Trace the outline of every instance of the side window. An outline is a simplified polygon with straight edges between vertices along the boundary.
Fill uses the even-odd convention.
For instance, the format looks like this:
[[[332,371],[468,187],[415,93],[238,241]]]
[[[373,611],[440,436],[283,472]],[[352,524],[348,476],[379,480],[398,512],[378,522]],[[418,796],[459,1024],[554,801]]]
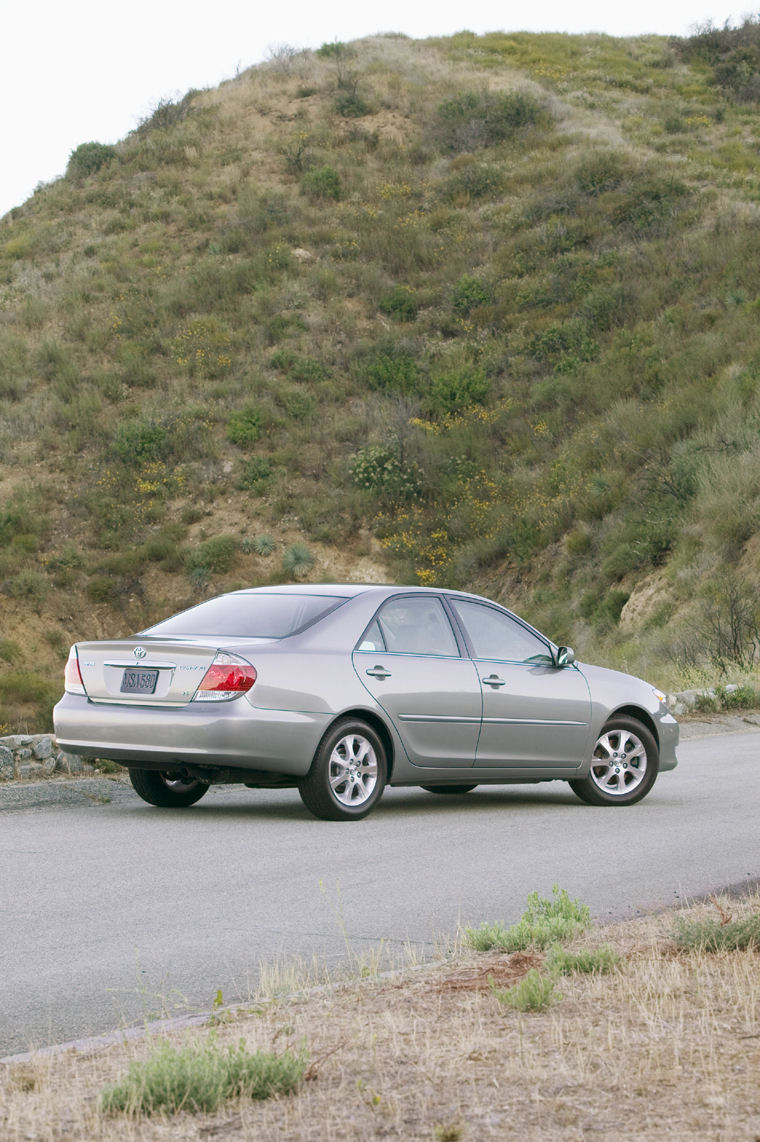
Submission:
[[[501,660],[517,662],[546,662],[551,660],[549,648],[546,643],[511,617],[490,607],[468,601],[450,600],[468,635],[476,658]]]
[[[391,600],[383,606],[377,617],[364,636],[360,649],[374,649],[366,646],[367,642],[376,643],[373,631],[379,632],[383,641],[374,648],[381,649],[383,644],[388,652],[459,657],[459,649],[449,620],[439,599],[423,597],[405,597]]]

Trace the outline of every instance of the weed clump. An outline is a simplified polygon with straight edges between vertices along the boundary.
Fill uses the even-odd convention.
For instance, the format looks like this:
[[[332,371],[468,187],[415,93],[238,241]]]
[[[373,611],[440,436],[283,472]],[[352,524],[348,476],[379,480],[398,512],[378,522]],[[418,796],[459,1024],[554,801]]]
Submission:
[[[294,1092],[302,1080],[307,1064],[306,1053],[286,1051],[280,1054],[264,1051],[249,1052],[243,1040],[224,1051],[211,1034],[205,1043],[177,1048],[168,1043],[163,1044],[145,1061],[131,1063],[125,1077],[118,1083],[104,1089],[101,1094],[101,1108],[105,1113],[152,1114],[162,1111],[173,1113],[182,1110],[192,1112],[213,1111],[232,1098],[264,1099]]]
[[[694,920],[678,917],[671,937],[678,947],[688,951],[718,952],[751,949],[760,950],[760,913],[755,913],[742,919],[734,920],[724,916],[719,919],[711,917],[704,920]]]
[[[532,946],[541,948],[572,938],[589,927],[591,923],[589,908],[570,897],[566,891],[554,885],[551,899],[542,898],[536,893],[531,893],[527,899],[528,906],[520,921],[508,929],[501,924],[481,924],[478,929],[466,928],[464,934],[466,943],[478,951],[497,949],[509,952],[522,951]]]

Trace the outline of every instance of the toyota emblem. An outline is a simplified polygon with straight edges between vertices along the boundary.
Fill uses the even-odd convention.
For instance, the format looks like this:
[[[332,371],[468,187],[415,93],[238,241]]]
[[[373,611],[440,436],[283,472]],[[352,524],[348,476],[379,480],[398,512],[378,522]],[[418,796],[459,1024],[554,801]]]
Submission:
[[[141,659],[145,657],[147,652],[145,648],[141,646],[134,647],[134,654],[136,658]]]

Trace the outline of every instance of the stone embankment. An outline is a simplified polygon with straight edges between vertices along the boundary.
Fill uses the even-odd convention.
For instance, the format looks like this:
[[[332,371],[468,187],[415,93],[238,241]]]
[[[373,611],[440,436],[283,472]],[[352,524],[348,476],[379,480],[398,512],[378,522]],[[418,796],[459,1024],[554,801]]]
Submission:
[[[54,737],[48,734],[14,735],[0,738],[0,782],[16,779],[31,781],[59,775],[64,776],[93,773],[95,767],[76,756],[59,749]]]

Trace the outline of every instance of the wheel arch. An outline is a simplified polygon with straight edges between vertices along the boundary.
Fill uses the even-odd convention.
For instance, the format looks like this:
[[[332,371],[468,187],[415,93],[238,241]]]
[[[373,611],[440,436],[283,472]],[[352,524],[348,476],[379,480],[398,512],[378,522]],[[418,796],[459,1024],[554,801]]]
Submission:
[[[387,781],[389,785],[395,762],[395,747],[392,735],[386,723],[376,712],[362,708],[356,708],[343,711],[332,720],[323,734],[314,756],[316,756],[323,740],[326,736],[339,721],[349,718],[355,718],[366,722],[378,734],[385,750],[387,763]]]
[[[660,740],[655,721],[652,717],[646,710],[640,707],[630,706],[623,706],[609,713],[607,721],[615,717],[626,716],[633,718],[638,721],[648,729],[653,736],[659,751],[660,745]]]

